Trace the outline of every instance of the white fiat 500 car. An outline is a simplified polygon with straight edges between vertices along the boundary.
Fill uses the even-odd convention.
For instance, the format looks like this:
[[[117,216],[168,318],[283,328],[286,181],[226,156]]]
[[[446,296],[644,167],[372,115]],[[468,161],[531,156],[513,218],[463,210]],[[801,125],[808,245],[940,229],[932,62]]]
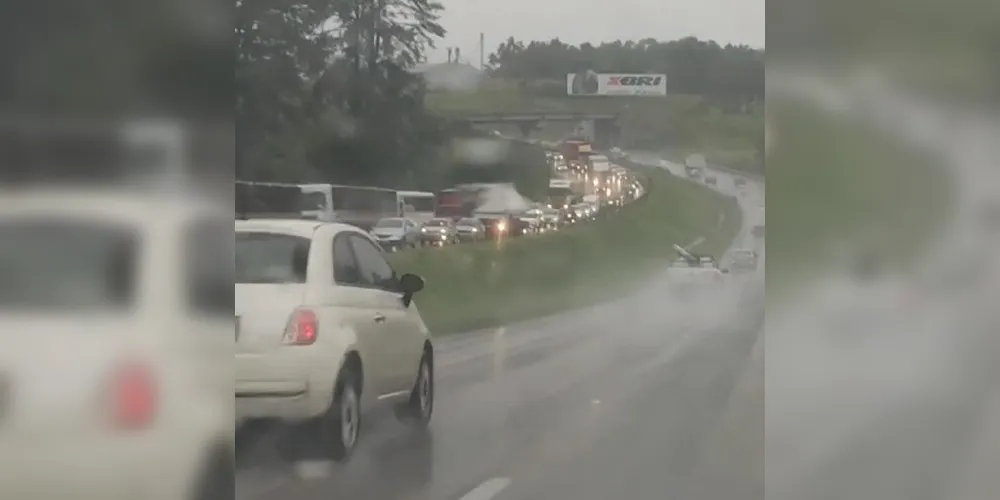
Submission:
[[[235,221],[235,251],[236,379],[235,396],[237,421],[241,423],[259,419],[277,419],[289,425],[297,436],[294,453],[313,459],[347,460],[357,444],[362,416],[381,408],[393,408],[401,419],[421,427],[428,424],[433,408],[433,349],[428,330],[411,299],[423,286],[422,279],[412,274],[397,274],[384,258],[382,250],[367,233],[350,225],[299,220],[252,219]]]
[[[214,500],[233,497],[232,342],[231,285],[232,240],[228,238],[229,210],[205,199],[152,192],[125,192],[123,188],[24,187],[0,193],[0,430],[0,498],[154,500]]]

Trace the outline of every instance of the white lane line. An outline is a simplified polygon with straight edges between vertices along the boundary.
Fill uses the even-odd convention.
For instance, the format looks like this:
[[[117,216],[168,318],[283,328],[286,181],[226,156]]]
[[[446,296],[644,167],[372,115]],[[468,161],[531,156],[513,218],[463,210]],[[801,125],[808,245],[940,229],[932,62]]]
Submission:
[[[311,480],[327,478],[332,475],[334,467],[334,462],[325,460],[303,460],[295,462],[294,467],[294,471],[297,477],[304,480]]]
[[[489,500],[497,496],[503,490],[510,485],[511,480],[507,478],[493,478],[484,482],[460,498],[460,500]]]
[[[494,375],[498,375],[504,372],[504,367],[507,351],[506,340],[504,336],[507,328],[501,327],[496,330],[494,337],[493,348],[494,370]]]

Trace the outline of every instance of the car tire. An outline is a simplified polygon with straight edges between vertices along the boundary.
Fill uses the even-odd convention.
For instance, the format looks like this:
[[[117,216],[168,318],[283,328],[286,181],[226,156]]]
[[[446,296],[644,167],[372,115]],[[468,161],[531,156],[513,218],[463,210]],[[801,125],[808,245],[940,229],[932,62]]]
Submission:
[[[307,459],[328,459],[340,462],[347,461],[357,446],[361,428],[361,416],[360,405],[361,397],[359,376],[352,368],[344,367],[339,375],[332,403],[324,414],[307,424],[308,434],[303,437],[303,444],[310,453]]]
[[[429,425],[433,413],[434,403],[434,375],[433,364],[430,357],[426,352],[421,360],[414,386],[407,401],[396,408],[396,414],[400,421],[422,428]]]

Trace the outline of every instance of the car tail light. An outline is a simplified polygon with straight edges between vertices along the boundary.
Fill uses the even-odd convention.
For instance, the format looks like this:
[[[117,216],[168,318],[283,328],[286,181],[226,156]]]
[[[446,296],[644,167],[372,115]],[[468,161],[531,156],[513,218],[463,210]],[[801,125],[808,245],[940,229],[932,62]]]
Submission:
[[[110,391],[113,423],[117,428],[126,429],[137,429],[149,426],[156,416],[158,399],[157,390],[153,374],[147,366],[137,363],[126,363],[114,372],[111,382]]]
[[[283,337],[283,343],[290,345],[310,345],[315,342],[318,334],[318,320],[314,312],[306,309],[301,309],[294,312],[291,316],[285,330]]]

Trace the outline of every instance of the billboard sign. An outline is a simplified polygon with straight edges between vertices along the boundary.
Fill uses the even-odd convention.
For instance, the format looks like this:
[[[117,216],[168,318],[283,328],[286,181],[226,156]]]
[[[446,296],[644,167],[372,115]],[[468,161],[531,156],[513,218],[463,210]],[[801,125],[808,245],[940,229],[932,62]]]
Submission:
[[[666,74],[634,74],[612,73],[599,73],[589,71],[567,74],[567,95],[572,96],[666,96]]]

